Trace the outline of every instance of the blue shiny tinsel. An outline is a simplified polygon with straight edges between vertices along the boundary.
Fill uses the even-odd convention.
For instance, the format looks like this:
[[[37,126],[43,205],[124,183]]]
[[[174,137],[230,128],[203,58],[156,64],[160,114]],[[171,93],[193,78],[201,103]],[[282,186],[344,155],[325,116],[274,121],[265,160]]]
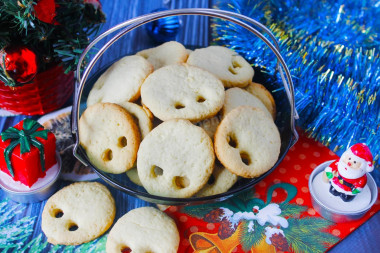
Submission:
[[[180,28],[180,21],[178,16],[172,16],[170,17],[162,18],[149,23],[148,23],[146,27],[148,34],[155,42],[160,43],[166,42],[168,41],[175,40],[176,35],[177,35]],[[161,8],[157,9],[152,11],[153,12],[157,12],[167,10],[166,8]]]
[[[380,59],[379,55],[380,43],[380,2],[372,1],[343,0],[327,1],[305,0],[275,0],[267,1],[233,0],[217,2],[215,7],[221,9],[237,12],[257,20],[269,27],[279,40],[280,50],[291,72],[295,87],[296,105],[300,118],[298,123],[309,135],[327,146],[339,155],[350,146],[359,142],[365,142],[370,148],[374,156],[377,178],[379,174],[380,136],[380,102],[379,98],[380,82]],[[268,72],[273,73],[276,65],[275,56],[262,41],[236,25],[216,18],[213,22],[213,38],[215,43],[227,46],[242,54],[256,66],[261,68]]]

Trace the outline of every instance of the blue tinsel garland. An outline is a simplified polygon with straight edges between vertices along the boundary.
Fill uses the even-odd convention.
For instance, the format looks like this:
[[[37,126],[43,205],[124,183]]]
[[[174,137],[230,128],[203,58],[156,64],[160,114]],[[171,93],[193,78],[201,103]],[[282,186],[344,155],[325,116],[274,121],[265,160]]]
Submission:
[[[292,74],[296,91],[296,106],[300,116],[298,123],[309,135],[318,140],[340,155],[344,151],[350,146],[359,142],[366,142],[374,155],[376,169],[380,168],[378,163],[380,152],[380,103],[378,98],[380,87],[380,59],[379,55],[380,43],[380,18],[380,2],[370,1],[339,0],[335,1],[320,1],[274,0],[268,1],[233,0],[217,2],[215,7],[221,9],[237,12],[255,19],[268,26],[279,40],[281,52]],[[242,54],[256,66],[273,73],[276,65],[275,57],[263,42],[242,28],[218,19],[213,21],[213,37],[215,42],[229,47]]]

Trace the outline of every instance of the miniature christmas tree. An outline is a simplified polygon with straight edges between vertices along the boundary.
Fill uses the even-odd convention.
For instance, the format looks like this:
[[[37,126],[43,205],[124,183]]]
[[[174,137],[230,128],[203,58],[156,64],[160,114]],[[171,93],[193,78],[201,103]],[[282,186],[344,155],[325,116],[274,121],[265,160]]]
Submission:
[[[20,86],[31,82],[37,73],[41,72],[57,64],[63,64],[67,72],[74,70],[78,62],[78,60],[83,50],[89,44],[89,37],[95,35],[100,28],[99,24],[105,21],[105,15],[101,10],[101,6],[99,0],[2,0],[0,6],[0,79],[5,85],[13,87]]]

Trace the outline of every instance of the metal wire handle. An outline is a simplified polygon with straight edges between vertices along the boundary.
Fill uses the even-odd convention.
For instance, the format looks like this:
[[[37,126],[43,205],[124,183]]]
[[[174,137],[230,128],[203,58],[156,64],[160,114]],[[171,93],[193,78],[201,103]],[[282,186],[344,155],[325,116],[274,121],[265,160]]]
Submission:
[[[172,16],[193,15],[198,15],[224,19],[241,26],[257,36],[268,46],[275,55],[277,59],[277,64],[276,69],[280,74],[286,93],[288,97],[291,109],[291,130],[293,135],[292,146],[296,143],[299,137],[295,127],[295,119],[299,119],[295,108],[294,91],[294,87],[290,72],[286,64],[279,51],[279,46],[275,37],[267,27],[255,20],[240,14],[227,11],[213,9],[199,8],[193,9],[181,9],[169,10],[147,14],[126,21],[111,28],[93,40],[83,52],[79,60],[76,73],[77,73],[74,97],[72,119],[72,133],[76,135],[76,142],[74,148],[74,156],[79,159],[82,163],[87,164],[78,153],[79,143],[78,133],[79,113],[81,97],[83,92],[84,86],[91,70],[99,59],[110,46],[123,36],[136,28],[147,23],[163,18]],[[89,63],[81,76],[81,68],[84,59],[88,52],[100,41],[107,36],[121,29],[125,28],[118,33],[100,49]],[[265,31],[273,41],[274,45],[261,33],[249,24],[251,24]]]

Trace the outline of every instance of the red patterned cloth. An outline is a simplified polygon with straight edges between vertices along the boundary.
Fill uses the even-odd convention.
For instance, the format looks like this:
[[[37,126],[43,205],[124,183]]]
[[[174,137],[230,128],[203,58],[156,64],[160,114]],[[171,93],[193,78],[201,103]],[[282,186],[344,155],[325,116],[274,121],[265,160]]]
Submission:
[[[336,224],[326,220],[317,213],[312,206],[308,185],[308,179],[313,169],[325,161],[334,160],[338,158],[331,150],[311,139],[301,136],[299,141],[289,151],[286,157],[272,173],[256,185],[252,190],[222,202],[197,206],[181,207],[170,206],[164,211],[176,220],[181,236],[179,252],[208,252],[213,253],[224,252],[323,252],[332,247],[380,210],[380,203],[379,199],[366,215],[358,221]]]

